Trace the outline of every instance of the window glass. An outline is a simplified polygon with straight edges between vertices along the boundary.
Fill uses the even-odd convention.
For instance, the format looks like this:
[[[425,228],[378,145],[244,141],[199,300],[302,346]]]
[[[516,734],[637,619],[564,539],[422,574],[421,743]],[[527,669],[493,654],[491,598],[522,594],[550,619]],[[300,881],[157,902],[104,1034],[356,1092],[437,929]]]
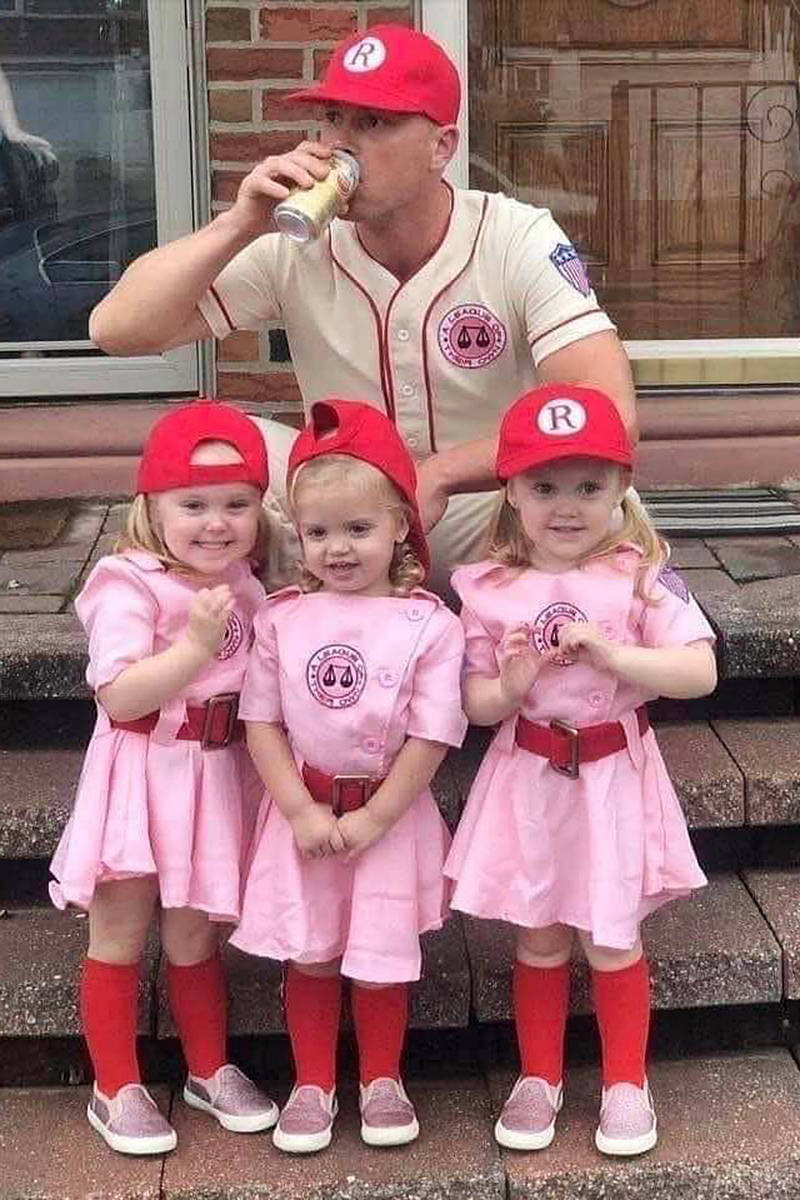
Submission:
[[[90,311],[132,259],[156,244],[156,199],[147,0],[0,0],[0,353],[7,359],[99,353],[88,344],[87,323]]]
[[[640,382],[731,383],[799,381],[800,367],[795,340],[800,333],[800,116],[798,98],[800,11],[794,0],[563,0],[498,0],[491,5],[469,0],[469,77],[470,179],[473,186],[505,191],[531,203],[549,207],[573,240],[598,295],[629,344]]]

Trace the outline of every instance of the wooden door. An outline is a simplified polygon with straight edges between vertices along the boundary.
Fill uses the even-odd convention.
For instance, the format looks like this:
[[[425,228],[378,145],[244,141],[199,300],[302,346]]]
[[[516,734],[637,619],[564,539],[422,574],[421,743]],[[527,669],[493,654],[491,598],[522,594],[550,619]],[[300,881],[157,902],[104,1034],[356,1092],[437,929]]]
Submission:
[[[756,339],[796,339],[800,333],[800,130],[798,96],[800,17],[792,0],[469,0],[470,183],[475,187],[503,191],[552,210],[575,244],[599,297],[626,340],[648,346],[654,361],[636,362],[640,382],[665,385],[639,396],[645,436],[659,441],[643,456],[652,480],[660,482],[796,482],[800,473],[800,341],[764,342]]]

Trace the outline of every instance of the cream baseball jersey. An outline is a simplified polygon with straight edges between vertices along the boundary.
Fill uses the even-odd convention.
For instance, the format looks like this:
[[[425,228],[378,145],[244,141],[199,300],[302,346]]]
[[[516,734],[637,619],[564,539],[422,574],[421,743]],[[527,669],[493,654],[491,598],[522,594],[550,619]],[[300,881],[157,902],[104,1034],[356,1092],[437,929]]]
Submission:
[[[501,413],[513,399],[536,382],[535,366],[553,352],[587,336],[614,327],[599,306],[575,249],[548,212],[498,194],[452,189],[452,210],[446,233],[435,251],[411,278],[402,283],[364,250],[354,224],[336,219],[320,241],[302,247],[276,233],[256,239],[228,264],[198,305],[214,334],[222,339],[235,329],[257,329],[274,320],[285,326],[305,407],[333,392],[380,406],[396,423],[416,457],[495,433]]]

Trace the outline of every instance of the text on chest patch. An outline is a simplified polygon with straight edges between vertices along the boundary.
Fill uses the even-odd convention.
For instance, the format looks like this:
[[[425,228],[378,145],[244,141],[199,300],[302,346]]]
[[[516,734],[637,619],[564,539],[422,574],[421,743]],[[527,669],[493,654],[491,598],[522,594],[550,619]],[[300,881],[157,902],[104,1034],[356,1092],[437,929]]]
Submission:
[[[566,624],[573,622],[587,622],[588,618],[584,612],[571,603],[565,602],[557,602],[547,606],[536,617],[531,628],[531,639],[538,652],[543,655],[557,649],[559,645],[559,631]],[[572,661],[556,653],[550,661],[555,665],[564,666],[573,665]]]
[[[244,637],[243,623],[235,612],[231,612],[228,617],[225,633],[222,645],[215,656],[218,660],[224,661],[231,658],[237,651],[241,645]]]
[[[447,313],[439,324],[437,336],[440,349],[447,360],[457,366],[467,369],[474,369],[486,366],[497,358],[505,348],[507,337],[505,326],[488,308],[479,304],[465,304],[452,309]]]
[[[340,709],[352,706],[358,701],[366,685],[367,673],[365,660],[358,650],[343,644],[330,644],[316,651],[309,660],[306,671],[307,684],[311,693],[318,702],[331,709]]]

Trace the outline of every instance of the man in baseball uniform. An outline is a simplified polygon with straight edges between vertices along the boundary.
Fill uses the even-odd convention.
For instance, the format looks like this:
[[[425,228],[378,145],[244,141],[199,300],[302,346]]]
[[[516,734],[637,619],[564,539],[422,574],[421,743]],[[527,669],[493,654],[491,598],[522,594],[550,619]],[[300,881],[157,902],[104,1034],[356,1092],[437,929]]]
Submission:
[[[305,141],[286,154],[267,157],[243,180],[234,205],[198,232],[154,250],[134,262],[92,315],[89,334],[109,354],[150,354],[195,340],[278,322],[285,327],[305,407],[331,393],[364,400],[386,411],[402,432],[418,464],[420,505],[441,582],[453,564],[475,556],[492,498],[496,433],[502,411],[535,382],[562,381],[600,385],[614,400],[635,437],[635,400],[628,361],[609,318],[599,307],[576,250],[548,212],[501,195],[452,188],[442,176],[457,147],[460,85],[456,68],[438,44],[417,30],[386,24],[348,38],[334,50],[324,80],[292,95],[297,104],[312,105],[321,124],[320,142]],[[273,208],[296,186],[309,187],[328,174],[331,150],[347,149],[359,162],[361,179],[344,218],[336,218],[317,241],[302,245],[270,229]],[[262,421],[276,480],[281,481],[294,431],[274,421]]]

